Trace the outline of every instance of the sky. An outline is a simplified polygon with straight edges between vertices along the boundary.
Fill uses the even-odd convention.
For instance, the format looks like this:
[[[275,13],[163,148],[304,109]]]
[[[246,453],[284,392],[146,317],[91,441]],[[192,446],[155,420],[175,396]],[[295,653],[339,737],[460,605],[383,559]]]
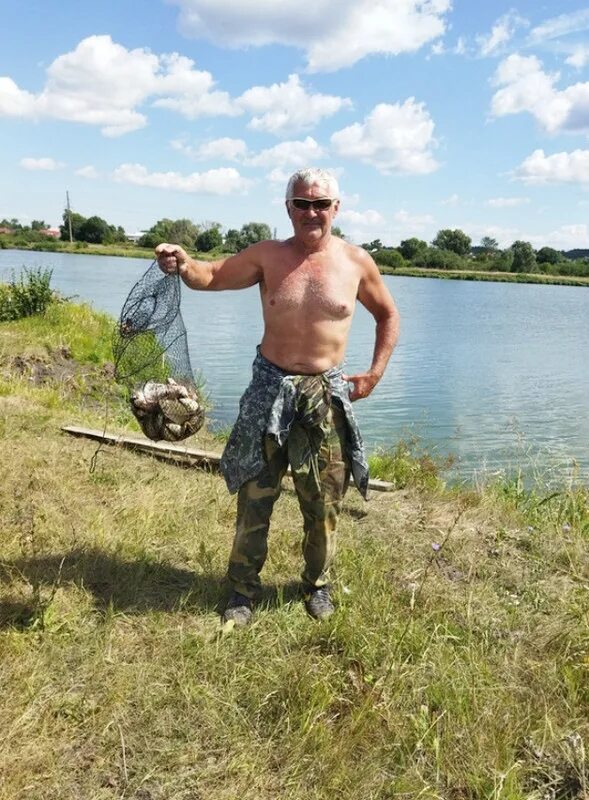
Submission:
[[[573,0],[486,0],[312,0],[103,0],[99,3],[68,0],[0,0],[2,31],[0,54],[0,218],[60,224],[68,190],[72,209],[85,216],[97,215],[133,234],[149,228],[160,218],[188,218],[199,224],[219,222],[225,231],[251,221],[267,222],[280,239],[291,235],[283,199],[288,176],[301,167],[321,166],[339,178],[341,205],[337,223],[349,239],[359,244],[379,238],[387,246],[415,236],[430,242],[441,228],[462,228],[476,244],[489,235],[505,248],[518,238],[560,249],[589,248],[589,7]]]

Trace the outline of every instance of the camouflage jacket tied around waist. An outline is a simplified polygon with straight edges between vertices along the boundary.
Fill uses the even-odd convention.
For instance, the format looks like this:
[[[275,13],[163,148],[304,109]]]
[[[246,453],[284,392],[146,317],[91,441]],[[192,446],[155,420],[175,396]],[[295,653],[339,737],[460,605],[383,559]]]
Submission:
[[[368,469],[362,438],[354,416],[348,393],[348,386],[342,377],[342,369],[339,365],[319,375],[289,374],[262,356],[259,350],[253,364],[253,377],[241,399],[239,414],[224,451],[220,466],[230,492],[235,493],[243,483],[257,477],[265,463],[263,448],[264,435],[270,434],[282,446],[288,438],[295,420],[300,423],[297,430],[305,432],[294,449],[289,446],[289,452],[294,452],[299,466],[314,457],[325,434],[326,418],[330,404],[335,401],[343,408],[348,430],[346,453],[355,483],[362,496],[366,499],[368,484]]]

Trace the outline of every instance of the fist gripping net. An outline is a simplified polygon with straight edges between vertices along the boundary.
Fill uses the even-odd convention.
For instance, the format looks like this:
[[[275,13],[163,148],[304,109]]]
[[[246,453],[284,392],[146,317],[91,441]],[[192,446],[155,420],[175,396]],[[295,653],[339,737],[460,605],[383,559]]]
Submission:
[[[202,427],[204,420],[203,400],[192,371],[188,352],[186,330],[180,311],[180,275],[164,275],[155,261],[131,290],[123,306],[113,338],[113,348],[116,380],[127,389],[132,411],[145,435],[152,440],[180,441],[195,433]]]

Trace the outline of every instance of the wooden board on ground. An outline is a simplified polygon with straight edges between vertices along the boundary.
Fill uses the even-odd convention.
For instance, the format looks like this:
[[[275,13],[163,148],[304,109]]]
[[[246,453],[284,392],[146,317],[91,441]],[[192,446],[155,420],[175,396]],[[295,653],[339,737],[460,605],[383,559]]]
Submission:
[[[91,429],[75,426],[63,426],[62,431],[74,436],[87,438],[113,446],[118,446],[146,453],[183,466],[195,466],[215,472],[219,471],[220,454],[162,441],[155,442],[143,437],[108,433],[103,430]],[[393,491],[394,487],[392,483],[372,478],[369,482],[369,488],[377,491],[386,492]]]

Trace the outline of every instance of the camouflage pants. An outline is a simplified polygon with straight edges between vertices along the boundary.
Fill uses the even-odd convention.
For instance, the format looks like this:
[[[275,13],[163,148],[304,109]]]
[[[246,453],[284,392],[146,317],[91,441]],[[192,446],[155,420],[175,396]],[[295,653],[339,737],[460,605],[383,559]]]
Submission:
[[[261,586],[259,575],[266,560],[269,524],[274,504],[281,492],[281,484],[290,462],[294,484],[303,518],[304,535],[302,545],[304,564],[302,578],[305,585],[319,587],[328,583],[328,568],[335,554],[336,525],[343,498],[349,483],[350,470],[345,455],[346,447],[347,426],[343,410],[334,402],[329,411],[327,433],[323,438],[317,454],[299,467],[292,466],[293,461],[288,452],[303,432],[299,423],[294,422],[288,438],[281,448],[273,437],[267,436],[264,441],[266,465],[256,478],[243,484],[238,493],[237,520],[236,531],[228,568],[228,579],[235,590],[253,599],[259,594]]]

